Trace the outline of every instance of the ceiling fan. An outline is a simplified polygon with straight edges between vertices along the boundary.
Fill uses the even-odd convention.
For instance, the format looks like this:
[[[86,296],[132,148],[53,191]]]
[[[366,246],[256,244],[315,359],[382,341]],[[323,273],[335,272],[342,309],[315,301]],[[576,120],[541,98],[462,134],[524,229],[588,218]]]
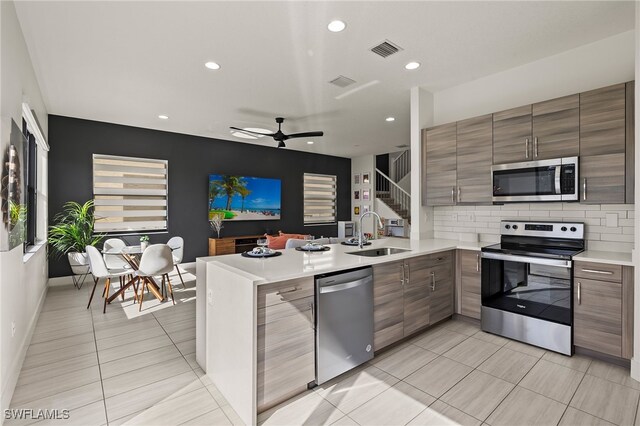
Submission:
[[[298,133],[288,134],[284,134],[281,130],[281,126],[284,120],[284,117],[276,117],[275,120],[278,124],[278,130],[274,133],[263,133],[244,129],[235,127],[229,127],[232,129],[241,132],[253,135],[266,136],[271,137],[278,142],[277,148],[286,147],[284,141],[291,139],[298,138],[319,137],[324,135],[323,131],[315,131]]]

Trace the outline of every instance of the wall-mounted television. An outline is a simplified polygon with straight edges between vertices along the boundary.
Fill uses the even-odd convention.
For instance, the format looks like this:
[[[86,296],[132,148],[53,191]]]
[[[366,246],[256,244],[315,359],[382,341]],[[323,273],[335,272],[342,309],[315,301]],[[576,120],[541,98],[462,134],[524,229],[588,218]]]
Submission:
[[[208,214],[210,219],[217,215],[222,215],[224,220],[231,221],[266,220],[279,220],[281,215],[281,180],[277,179],[232,175],[209,174]]]

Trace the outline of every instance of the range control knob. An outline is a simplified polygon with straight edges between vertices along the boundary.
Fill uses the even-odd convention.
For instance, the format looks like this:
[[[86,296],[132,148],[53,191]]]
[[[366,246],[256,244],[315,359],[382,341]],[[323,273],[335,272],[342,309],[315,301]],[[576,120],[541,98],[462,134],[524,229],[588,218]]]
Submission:
[[[516,229],[517,231],[518,227],[517,225],[513,225],[512,227],[515,231]]]
[[[567,231],[567,227],[566,226],[562,226],[564,227],[561,227],[561,231],[566,232]]]
[[[571,227],[570,230],[572,232],[576,232],[577,230],[577,228],[575,227]]]
[[[505,224],[505,229],[510,229],[511,227],[508,223],[506,226]]]

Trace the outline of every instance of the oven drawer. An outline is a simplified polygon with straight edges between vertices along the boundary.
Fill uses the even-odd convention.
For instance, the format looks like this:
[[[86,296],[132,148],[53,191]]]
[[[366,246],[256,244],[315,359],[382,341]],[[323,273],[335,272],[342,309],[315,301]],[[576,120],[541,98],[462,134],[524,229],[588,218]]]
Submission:
[[[589,262],[575,261],[574,268],[574,276],[577,278],[583,278],[602,281],[606,281],[620,283],[622,282],[622,265],[617,265]]]

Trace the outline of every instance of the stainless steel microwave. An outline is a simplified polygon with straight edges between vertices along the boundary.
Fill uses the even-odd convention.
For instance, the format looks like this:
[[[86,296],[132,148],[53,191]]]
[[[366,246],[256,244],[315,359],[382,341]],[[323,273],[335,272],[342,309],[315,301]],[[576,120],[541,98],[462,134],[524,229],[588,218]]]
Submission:
[[[493,193],[492,201],[497,204],[517,202],[579,201],[578,172],[578,157],[566,157],[553,159],[497,165],[491,167]]]

